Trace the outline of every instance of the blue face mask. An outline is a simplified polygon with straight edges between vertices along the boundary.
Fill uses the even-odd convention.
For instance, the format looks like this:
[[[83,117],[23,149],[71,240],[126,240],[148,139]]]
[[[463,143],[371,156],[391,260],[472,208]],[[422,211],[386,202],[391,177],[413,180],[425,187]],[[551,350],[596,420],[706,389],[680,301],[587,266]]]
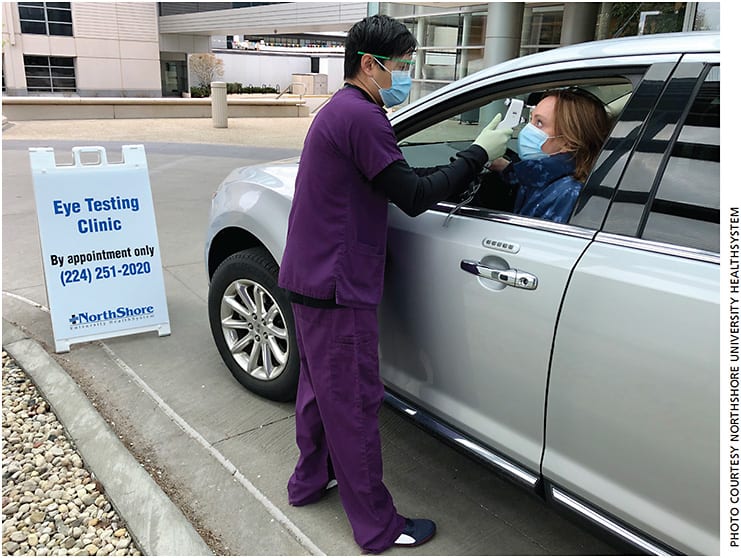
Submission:
[[[518,155],[522,159],[537,159],[549,156],[548,154],[542,151],[542,145],[551,137],[531,123],[528,123],[519,133],[517,140]]]
[[[391,73],[392,84],[390,88],[386,89],[381,88],[379,84],[373,80],[378,88],[384,105],[388,108],[399,105],[405,101],[409,95],[412,84],[412,80],[409,71],[389,71],[378,59],[374,58],[384,70]]]

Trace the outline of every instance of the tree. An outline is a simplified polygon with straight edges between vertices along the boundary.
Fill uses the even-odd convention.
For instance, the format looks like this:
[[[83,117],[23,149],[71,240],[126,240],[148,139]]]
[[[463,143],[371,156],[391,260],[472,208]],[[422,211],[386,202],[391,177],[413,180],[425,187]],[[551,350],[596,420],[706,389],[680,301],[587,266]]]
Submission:
[[[218,77],[222,77],[224,72],[223,65],[223,61],[213,54],[207,53],[199,53],[190,56],[190,70],[197,77],[199,86],[204,87],[210,87],[210,83]]]

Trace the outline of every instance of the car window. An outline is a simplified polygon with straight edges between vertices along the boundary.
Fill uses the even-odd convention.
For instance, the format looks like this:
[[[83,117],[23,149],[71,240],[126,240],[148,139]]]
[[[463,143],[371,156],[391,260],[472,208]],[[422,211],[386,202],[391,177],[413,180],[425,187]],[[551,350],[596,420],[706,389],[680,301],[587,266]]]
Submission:
[[[636,86],[630,97],[610,102],[608,107],[615,116],[616,122],[582,191],[569,223],[588,229],[601,229],[609,208],[612,232],[633,234],[637,217],[633,217],[631,207],[641,195],[643,188],[637,182],[648,177],[645,169],[656,168],[659,163],[651,158],[663,153],[662,148],[651,145],[645,149],[646,157],[635,165],[639,170],[632,173],[631,155],[640,139],[648,121],[652,120],[657,102],[676,67],[675,62],[659,62],[651,65],[642,75],[634,75]],[[665,126],[667,119],[662,115],[659,127]],[[651,181],[645,187],[646,192],[650,191]],[[623,185],[621,190],[616,192],[619,183]],[[686,105],[686,101],[680,101],[681,108]],[[674,97],[686,99],[679,94]],[[640,201],[641,210],[645,203]],[[625,177],[626,169],[630,176]],[[621,195],[628,199],[620,200]],[[650,135],[650,131],[643,135]]]
[[[720,223],[720,74],[718,66],[713,66],[708,72],[689,110],[672,149],[642,230],[638,233],[644,239],[668,243],[715,252],[719,251]]]
[[[507,157],[516,160],[517,140],[519,131],[530,119],[530,111],[537,103],[544,90],[565,87],[577,87],[587,91],[601,100],[610,119],[615,120],[633,91],[633,84],[626,77],[614,77],[586,82],[573,82],[545,83],[525,89],[521,88],[506,95],[500,94],[495,97],[484,98],[478,103],[469,102],[454,113],[449,112],[419,131],[403,139],[399,145],[410,167],[425,168],[448,164],[458,151],[465,150],[497,113],[506,114],[509,105],[514,98],[525,103],[520,126],[516,127],[508,146]],[[496,173],[484,173],[481,177],[481,185],[475,196],[466,203],[466,207],[512,213],[518,187],[509,185]],[[461,201],[460,197],[447,200],[453,204]]]
[[[465,150],[497,113],[506,114],[508,98],[498,98],[486,104],[469,108],[448,116],[443,120],[434,123],[408,137],[400,143],[401,150],[410,166],[424,168],[448,164],[450,157],[455,155],[459,150]],[[512,96],[516,99],[526,100],[528,94]],[[511,147],[515,144],[510,141]]]

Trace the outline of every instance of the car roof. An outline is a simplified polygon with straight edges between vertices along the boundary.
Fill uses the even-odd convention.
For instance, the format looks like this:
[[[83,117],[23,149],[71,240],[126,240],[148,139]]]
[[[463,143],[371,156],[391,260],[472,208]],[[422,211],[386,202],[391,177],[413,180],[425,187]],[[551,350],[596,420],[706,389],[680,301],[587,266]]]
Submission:
[[[629,37],[579,43],[516,58],[491,66],[447,85],[425,96],[426,101],[472,83],[498,75],[513,71],[540,67],[555,63],[641,55],[657,55],[679,53],[720,52],[720,33],[712,31],[704,32],[670,33]],[[406,106],[396,114],[405,112]]]

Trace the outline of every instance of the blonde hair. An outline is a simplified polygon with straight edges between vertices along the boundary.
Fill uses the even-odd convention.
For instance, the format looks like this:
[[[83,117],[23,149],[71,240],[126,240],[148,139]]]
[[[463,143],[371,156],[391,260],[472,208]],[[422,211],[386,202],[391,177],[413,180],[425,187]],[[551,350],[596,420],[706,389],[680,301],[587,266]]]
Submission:
[[[547,91],[543,98],[551,96],[556,97],[554,131],[555,135],[562,136],[567,151],[573,152],[576,164],[574,177],[581,182],[585,182],[593,166],[610,128],[610,122],[603,104],[596,97],[585,91],[570,89]]]

